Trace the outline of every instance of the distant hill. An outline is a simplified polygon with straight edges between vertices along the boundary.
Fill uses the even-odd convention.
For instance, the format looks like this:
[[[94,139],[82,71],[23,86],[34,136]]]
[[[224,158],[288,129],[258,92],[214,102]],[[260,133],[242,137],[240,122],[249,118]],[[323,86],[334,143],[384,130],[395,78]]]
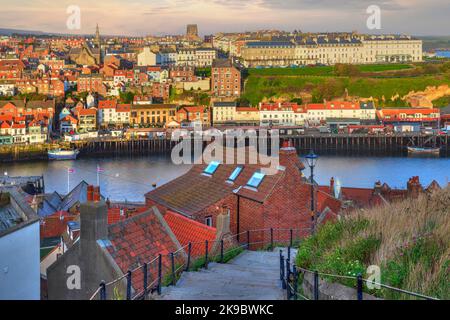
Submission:
[[[10,36],[14,34],[27,35],[45,35],[46,33],[40,31],[26,30],[14,29],[0,28],[0,35],[3,35]]]
[[[420,37],[417,37],[423,41],[423,49],[424,51],[428,51],[438,49],[450,49],[450,36],[424,36]]]

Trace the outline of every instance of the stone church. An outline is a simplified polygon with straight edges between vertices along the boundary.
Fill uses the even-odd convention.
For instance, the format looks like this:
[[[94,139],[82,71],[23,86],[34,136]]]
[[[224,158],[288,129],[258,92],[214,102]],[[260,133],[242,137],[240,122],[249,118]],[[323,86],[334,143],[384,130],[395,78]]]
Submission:
[[[70,60],[79,65],[93,65],[100,64],[102,59],[101,52],[101,39],[98,25],[97,25],[95,38],[94,43],[94,47],[91,47],[85,42],[81,48],[71,48],[68,55]]]

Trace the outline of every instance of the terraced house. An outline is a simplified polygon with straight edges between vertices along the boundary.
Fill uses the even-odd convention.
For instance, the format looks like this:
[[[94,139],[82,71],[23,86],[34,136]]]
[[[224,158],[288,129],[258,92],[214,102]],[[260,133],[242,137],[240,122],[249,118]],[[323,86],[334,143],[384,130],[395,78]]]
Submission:
[[[130,117],[132,126],[142,126],[163,127],[168,123],[172,121],[176,120],[176,110],[177,106],[173,104],[151,104],[147,105],[131,105],[131,115]]]
[[[282,41],[248,41],[241,49],[241,56],[246,67],[270,66],[278,66],[301,65],[320,64],[333,65],[338,63],[353,64],[386,63],[417,62],[422,61],[422,41],[409,36],[399,35],[361,35],[353,33],[346,33],[342,34],[310,34],[299,37],[291,37]]]

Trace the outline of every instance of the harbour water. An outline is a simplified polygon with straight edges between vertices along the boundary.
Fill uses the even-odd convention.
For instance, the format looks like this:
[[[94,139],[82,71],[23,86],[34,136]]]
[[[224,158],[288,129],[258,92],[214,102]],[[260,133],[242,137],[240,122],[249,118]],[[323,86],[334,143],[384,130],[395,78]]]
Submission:
[[[174,165],[169,156],[144,156],[140,157],[98,158],[84,158],[74,161],[50,162],[46,161],[11,163],[0,163],[0,174],[7,174],[11,176],[38,175],[44,175],[46,193],[56,191],[62,194],[66,193],[69,185],[70,190],[83,180],[92,184],[97,184],[97,165],[102,169],[98,175],[102,194],[114,200],[123,201],[143,202],[145,193],[153,189],[152,184],[161,185],[185,173],[190,169],[190,165]],[[388,183],[392,188],[404,188],[408,179],[412,176],[419,176],[422,184],[426,186],[434,179],[442,185],[446,185],[450,178],[450,158],[446,157],[440,158],[416,158],[397,156],[370,157],[361,156],[321,155],[314,173],[319,184],[328,184],[331,177],[339,180],[342,186],[355,187],[373,187],[374,182],[378,180]],[[309,167],[303,172],[309,177]],[[68,168],[72,169],[73,173],[68,174]]]

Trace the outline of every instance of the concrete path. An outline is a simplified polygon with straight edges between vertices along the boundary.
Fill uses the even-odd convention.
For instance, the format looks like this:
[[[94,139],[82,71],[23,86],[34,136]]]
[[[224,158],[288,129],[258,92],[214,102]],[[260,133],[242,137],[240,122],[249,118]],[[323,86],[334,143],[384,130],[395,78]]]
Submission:
[[[207,270],[203,269],[197,272],[184,272],[181,277],[176,286],[170,286],[162,289],[162,294],[159,298],[165,300],[283,300],[286,296],[286,291],[281,289],[281,283],[279,279],[280,271],[279,248],[272,252],[260,251],[246,251],[231,261],[226,264],[210,263]],[[296,252],[291,249],[291,255],[295,258]],[[284,255],[287,256],[285,248]]]

